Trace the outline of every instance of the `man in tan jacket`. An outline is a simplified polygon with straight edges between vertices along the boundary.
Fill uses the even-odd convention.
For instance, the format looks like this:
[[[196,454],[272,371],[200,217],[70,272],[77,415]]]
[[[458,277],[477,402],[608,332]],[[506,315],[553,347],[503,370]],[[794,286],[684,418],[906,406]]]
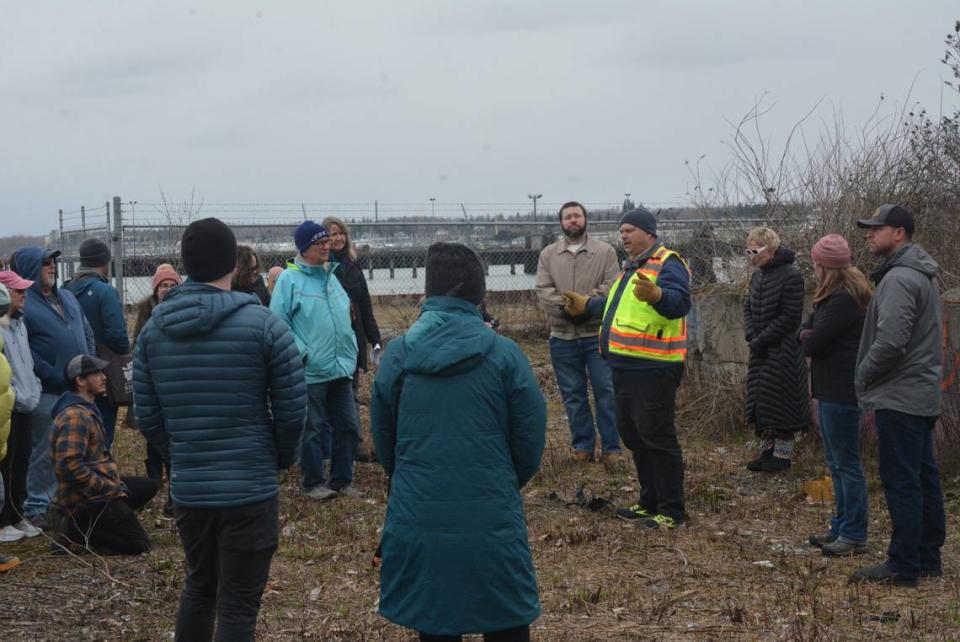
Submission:
[[[586,232],[588,211],[580,203],[571,201],[561,207],[559,215],[563,238],[543,249],[539,257],[536,285],[538,299],[548,318],[551,329],[549,344],[551,359],[572,434],[573,459],[586,463],[594,459],[597,430],[601,436],[601,462],[611,463],[618,457],[621,449],[615,418],[615,401],[610,370],[599,351],[599,319],[592,319],[587,316],[571,317],[564,310],[563,291],[573,291],[591,297],[605,297],[619,272],[616,252],[610,244],[591,239]],[[588,377],[593,391],[596,415],[596,431],[587,393]]]

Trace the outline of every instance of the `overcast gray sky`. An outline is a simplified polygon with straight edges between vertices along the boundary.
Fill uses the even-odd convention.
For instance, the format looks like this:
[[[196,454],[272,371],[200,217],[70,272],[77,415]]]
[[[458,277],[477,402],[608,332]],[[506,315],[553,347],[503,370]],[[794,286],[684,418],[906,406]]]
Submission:
[[[208,203],[351,203],[379,201],[396,203],[523,202],[531,191],[543,193],[543,205],[575,198],[593,203],[619,202],[626,191],[649,204],[682,202],[690,182],[682,161],[704,155],[717,167],[727,158],[728,119],[738,119],[763,93],[775,107],[764,125],[776,139],[823,96],[819,116],[828,121],[840,109],[849,124],[863,123],[881,96],[903,103],[916,77],[911,98],[937,111],[942,98],[955,107],[957,94],[942,94],[944,37],[960,14],[956,0],[842,2],[837,0],[617,1],[572,2],[567,0],[302,2],[134,2],[76,1],[4,3],[0,15],[0,234],[46,232],[57,226],[57,210],[99,205],[116,193],[126,200],[157,201],[159,184],[175,200],[187,199],[192,188]]]

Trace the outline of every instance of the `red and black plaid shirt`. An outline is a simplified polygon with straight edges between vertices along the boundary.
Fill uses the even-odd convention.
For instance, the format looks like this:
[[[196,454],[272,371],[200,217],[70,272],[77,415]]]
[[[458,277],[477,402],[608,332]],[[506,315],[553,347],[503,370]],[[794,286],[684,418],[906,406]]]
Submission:
[[[57,501],[63,509],[71,513],[91,502],[104,501],[126,496],[126,489],[120,479],[117,465],[104,447],[104,433],[100,417],[94,410],[83,405],[69,405],[55,417],[53,431],[51,436],[54,466],[58,482]]]

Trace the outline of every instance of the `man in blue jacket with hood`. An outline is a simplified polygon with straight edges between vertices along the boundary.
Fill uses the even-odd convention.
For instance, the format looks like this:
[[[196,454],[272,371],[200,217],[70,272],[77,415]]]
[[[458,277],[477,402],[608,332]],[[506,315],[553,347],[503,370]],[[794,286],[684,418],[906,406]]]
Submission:
[[[52,463],[50,443],[53,419],[51,412],[58,397],[68,389],[69,384],[64,377],[64,369],[68,360],[77,354],[95,354],[95,344],[92,330],[75,297],[70,291],[57,287],[57,261],[61,251],[31,245],[17,249],[11,259],[11,268],[21,276],[34,282],[27,292],[24,308],[24,319],[27,329],[36,372],[41,381],[42,391],[39,402],[32,414],[32,451],[27,480],[28,495],[24,505],[25,517],[34,525],[42,528],[45,524],[45,512],[58,487]]]
[[[357,347],[356,336],[351,326],[349,296],[334,275],[340,264],[329,260],[329,234],[323,226],[308,219],[296,229],[294,238],[298,254],[278,278],[269,308],[290,326],[304,365],[309,399],[309,423],[303,439],[301,462],[303,488],[311,499],[324,500],[339,495],[349,496],[358,494],[351,486],[354,460],[359,439],[359,426],[351,381],[356,369]],[[330,457],[329,481],[324,475],[324,461]]]
[[[177,640],[211,640],[216,616],[219,640],[253,640],[260,601],[278,541],[279,486],[277,471],[295,463],[305,415],[306,397],[303,370],[293,338],[285,324],[262,305],[254,295],[230,291],[237,264],[237,243],[232,231],[219,219],[209,218],[190,223],[181,239],[181,256],[189,281],[170,291],[156,308],[138,337],[134,365],[134,404],[138,428],[171,464],[171,495],[188,567],[176,625]]]
[[[64,288],[70,290],[76,297],[93,331],[98,353],[102,352],[101,345],[116,355],[125,355],[131,350],[127,326],[122,304],[116,289],[109,283],[110,250],[106,243],[96,238],[87,238],[79,246],[80,268],[72,279],[64,284]],[[106,396],[97,397],[96,404],[102,415],[107,450],[111,447],[114,438],[117,413],[117,408],[110,403]],[[98,355],[107,359],[107,354]]]

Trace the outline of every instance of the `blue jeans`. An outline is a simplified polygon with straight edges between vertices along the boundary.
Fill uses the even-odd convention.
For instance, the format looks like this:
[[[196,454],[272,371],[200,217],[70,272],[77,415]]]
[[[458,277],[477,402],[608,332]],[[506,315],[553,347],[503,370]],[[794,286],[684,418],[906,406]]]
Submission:
[[[308,491],[326,483],[332,490],[338,490],[351,484],[353,476],[353,464],[358,443],[359,429],[351,380],[347,377],[322,383],[308,385],[308,422],[302,438],[301,458],[302,482],[304,489]],[[324,461],[330,458],[330,479],[325,478]]]
[[[597,431],[600,435],[603,453],[620,452],[621,448],[619,435],[616,426],[614,389],[610,370],[599,351],[599,338],[594,336],[568,340],[551,337],[549,341],[550,355],[557,382],[565,407],[572,436],[572,446],[575,450],[593,453],[595,448],[596,434],[594,430],[594,418],[588,401],[587,382],[588,375],[594,395]]]
[[[868,492],[859,456],[861,410],[857,405],[818,401],[818,421],[823,441],[826,461],[832,477],[835,501],[835,513],[830,522],[830,531],[844,541],[856,544],[866,543],[868,523]]]
[[[27,497],[24,503],[24,515],[29,518],[45,514],[48,505],[56,495],[57,483],[52,460],[51,434],[53,422],[51,411],[59,395],[44,392],[40,396],[39,402],[32,414],[32,452],[27,474]]]
[[[933,429],[937,418],[906,414],[891,410],[877,410],[875,414],[878,439],[879,470],[893,527],[887,563],[892,570],[908,578],[916,578],[920,570],[942,569],[941,548],[945,539],[945,524],[944,501],[940,483],[938,468],[933,456]]]

